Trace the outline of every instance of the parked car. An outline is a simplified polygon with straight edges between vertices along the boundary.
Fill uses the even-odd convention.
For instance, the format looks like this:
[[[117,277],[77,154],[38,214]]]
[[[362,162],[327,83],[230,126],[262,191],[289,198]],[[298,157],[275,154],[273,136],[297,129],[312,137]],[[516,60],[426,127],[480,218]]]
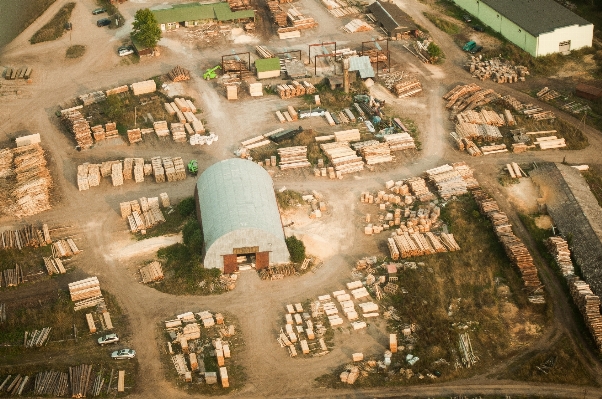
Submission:
[[[108,18],[104,18],[97,21],[97,25],[98,27],[102,27],[107,26],[111,24],[111,20]]]
[[[103,8],[98,8],[92,11],[93,16],[94,15],[98,15],[103,13],[107,11]]]
[[[66,22],[64,26],[65,30],[69,31],[72,30],[72,23],[70,22]]]
[[[465,51],[470,52],[473,48],[477,46],[477,45],[475,41],[469,41],[464,45],[462,49]]]
[[[466,14],[465,13],[462,17],[462,20],[467,23],[470,23],[472,21],[470,15]]]
[[[134,52],[133,48],[130,46],[123,46],[118,48],[118,55],[121,57],[133,54]]]
[[[119,336],[118,338],[117,334],[111,333],[113,334],[108,334],[98,338],[98,344],[102,346],[108,344],[114,343],[119,341]]]
[[[483,26],[479,25],[475,25],[471,27],[476,31],[483,32],[485,31],[485,28]]]
[[[470,51],[471,54],[475,54],[483,50],[483,47],[479,45],[477,45],[471,50]]]
[[[125,359],[130,359],[134,358],[136,354],[135,350],[131,349],[123,349],[116,351],[112,352],[111,357],[112,358],[116,360]]]

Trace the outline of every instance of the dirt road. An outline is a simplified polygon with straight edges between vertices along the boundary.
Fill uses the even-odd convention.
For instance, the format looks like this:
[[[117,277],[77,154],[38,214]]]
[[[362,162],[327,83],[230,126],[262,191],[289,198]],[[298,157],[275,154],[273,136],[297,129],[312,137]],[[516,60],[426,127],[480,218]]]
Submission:
[[[366,243],[352,219],[360,192],[382,186],[384,181],[409,177],[446,162],[464,160],[474,167],[480,181],[489,183],[502,207],[516,221],[516,214],[496,191],[496,173],[511,157],[503,154],[475,159],[452,149],[448,140],[450,125],[441,97],[458,79],[469,83],[470,77],[460,69],[464,56],[448,38],[421,15],[426,6],[415,0],[395,0],[398,4],[429,30],[446,51],[448,58],[444,66],[425,66],[396,45],[391,44],[400,68],[420,74],[424,89],[422,97],[404,100],[387,98],[387,102],[399,113],[415,120],[421,133],[422,151],[411,163],[397,165],[380,172],[366,172],[337,181],[316,178],[306,173],[275,173],[275,185],[300,190],[318,190],[327,197],[332,209],[328,224],[292,232],[308,234],[330,250],[318,272],[274,282],[261,281],[254,272],[242,272],[236,290],[219,296],[203,297],[168,295],[137,283],[136,268],[161,239],[133,242],[119,214],[119,202],[166,191],[174,202],[193,194],[195,179],[165,184],[128,184],[115,188],[105,181],[100,186],[81,193],[76,188],[76,167],[83,162],[127,157],[182,156],[184,160],[197,159],[201,170],[219,160],[231,157],[241,140],[281,126],[273,117],[273,112],[295,103],[272,96],[230,103],[217,93],[213,83],[202,80],[202,73],[217,56],[235,51],[253,51],[252,45],[232,43],[223,48],[200,51],[168,36],[165,42],[170,44],[158,59],[145,59],[134,65],[125,63],[114,52],[129,31],[128,24],[116,31],[97,28],[91,12],[96,6],[93,0],[80,0],[73,13],[73,33],[54,42],[30,46],[26,40],[68,0],[58,0],[47,13],[5,49],[2,55],[3,65],[29,64],[35,68],[34,83],[23,88],[20,95],[0,97],[0,118],[5,121],[0,129],[0,142],[26,132],[41,132],[44,147],[49,150],[57,200],[52,210],[28,219],[45,221],[52,225],[73,225],[78,229],[78,244],[85,250],[78,260],[78,269],[99,276],[102,287],[115,295],[128,316],[133,334],[131,345],[138,351],[140,369],[137,398],[185,398],[189,396],[165,380],[159,357],[155,324],[174,314],[207,309],[229,312],[237,316],[246,345],[241,356],[249,378],[245,388],[230,395],[245,398],[287,397],[393,397],[401,394],[415,396],[447,396],[463,394],[526,395],[569,397],[601,397],[602,390],[582,387],[529,384],[486,377],[490,370],[469,380],[399,389],[383,389],[330,391],[313,387],[314,378],[328,372],[348,360],[351,349],[373,353],[382,352],[383,337],[374,329],[352,336],[325,357],[299,360],[290,358],[276,343],[275,336],[284,305],[338,289],[350,278],[350,269],[358,257],[374,254],[375,246]],[[59,105],[87,92],[129,83],[168,72],[176,63],[190,69],[194,77],[192,81],[179,87],[198,101],[210,128],[221,137],[215,145],[197,148],[151,138],[135,146],[101,144],[86,152],[75,151],[73,140],[62,131],[53,113]],[[343,46],[354,46],[362,40],[370,40],[376,33],[345,35],[338,27],[343,24],[313,0],[300,0],[301,6],[318,20],[320,27],[298,39],[265,43],[268,47],[306,50],[309,43],[335,40]],[[576,347],[585,348],[560,286],[550,270],[544,269],[542,274],[554,302],[555,322],[550,331],[565,331],[575,338]],[[582,151],[556,151],[511,155],[514,162],[560,161],[565,156],[587,163],[597,161],[601,145],[598,131],[586,127],[591,146]],[[119,7],[129,23],[138,7],[153,5],[151,1],[138,0],[125,3]],[[64,52],[70,44],[85,44],[88,50],[80,60],[64,60]],[[523,94],[510,87],[481,81],[483,85],[524,99]],[[588,359],[593,372],[599,370],[599,362],[590,354],[578,349]],[[331,131],[324,121],[310,121],[311,127],[326,132]],[[4,215],[0,220],[3,226],[18,223]],[[550,333],[535,344],[545,349]],[[522,239],[528,239],[525,231],[518,230]],[[561,114],[564,119],[576,123],[572,117]],[[374,89],[377,95],[388,95],[381,90]]]

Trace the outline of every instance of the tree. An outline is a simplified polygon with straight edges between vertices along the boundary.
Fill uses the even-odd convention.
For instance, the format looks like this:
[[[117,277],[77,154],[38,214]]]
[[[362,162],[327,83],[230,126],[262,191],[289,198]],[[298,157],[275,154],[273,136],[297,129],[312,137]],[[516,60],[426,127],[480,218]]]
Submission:
[[[285,239],[290,255],[291,262],[298,263],[302,262],[305,258],[305,244],[295,236],[291,236]]]
[[[157,21],[152,12],[147,8],[136,11],[135,18],[133,25],[132,37],[136,41],[147,48],[151,47],[155,47],[157,43],[161,38],[161,30]]]

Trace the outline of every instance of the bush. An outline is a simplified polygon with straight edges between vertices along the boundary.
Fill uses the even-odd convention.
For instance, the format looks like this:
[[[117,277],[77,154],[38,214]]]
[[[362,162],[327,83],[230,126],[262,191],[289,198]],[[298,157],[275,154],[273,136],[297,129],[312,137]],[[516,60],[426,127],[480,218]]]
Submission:
[[[123,115],[124,111],[124,105],[122,99],[116,94],[107,97],[106,101],[104,103],[104,112],[109,119],[113,120],[118,119]]]
[[[201,254],[203,245],[203,234],[201,228],[199,224],[195,219],[190,219],[185,225],[182,230],[183,239],[183,243],[189,248],[191,252],[197,254]]]
[[[190,215],[194,212],[196,207],[196,203],[194,197],[190,197],[183,199],[177,206],[177,210],[180,214],[181,216],[186,217]]]
[[[434,63],[440,63],[445,57],[444,53],[443,52],[439,46],[433,42],[431,42],[428,46],[427,50],[430,56]]]
[[[298,263],[302,262],[305,258],[305,253],[306,249],[304,243],[300,240],[294,236],[289,236],[291,237],[286,238],[286,242],[290,255],[291,262]]]
[[[30,40],[30,44],[34,44],[42,42],[55,40],[62,36],[65,31],[65,26],[69,21],[72,11],[76,4],[75,2],[71,2],[64,5],[50,21],[34,34]]]
[[[74,45],[69,47],[66,51],[66,58],[72,58],[70,59],[78,58],[84,55],[84,54],[86,50],[86,46],[82,45]]]

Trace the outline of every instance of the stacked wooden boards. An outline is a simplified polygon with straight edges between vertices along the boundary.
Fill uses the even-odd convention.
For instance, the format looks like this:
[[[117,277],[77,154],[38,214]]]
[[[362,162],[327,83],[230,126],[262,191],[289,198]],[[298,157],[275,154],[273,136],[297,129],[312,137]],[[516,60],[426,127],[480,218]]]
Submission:
[[[140,272],[142,279],[142,283],[147,284],[153,282],[162,280],[164,277],[161,265],[161,262],[155,261],[141,268],[140,267]]]
[[[71,300],[75,302],[74,310],[79,310],[100,304],[104,304],[104,301],[100,287],[99,281],[97,277],[91,277],[89,278],[70,283],[68,285]]]
[[[120,203],[120,209],[122,218],[127,219],[131,232],[140,232],[144,233],[147,228],[151,228],[160,223],[165,222],[165,217],[160,209],[158,197],[142,197],[138,200],[129,201]]]
[[[299,168],[307,167],[311,165],[307,158],[307,146],[296,146],[294,147],[286,147],[277,149],[278,155],[280,159],[279,164],[280,169],[283,170]]]

